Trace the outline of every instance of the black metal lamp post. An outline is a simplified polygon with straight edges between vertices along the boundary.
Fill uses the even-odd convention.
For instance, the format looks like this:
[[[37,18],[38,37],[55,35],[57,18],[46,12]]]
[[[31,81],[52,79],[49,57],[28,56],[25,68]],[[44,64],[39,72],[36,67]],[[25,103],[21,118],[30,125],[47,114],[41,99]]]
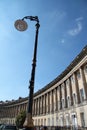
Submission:
[[[15,28],[19,31],[25,31],[26,30],[28,26],[26,22],[25,23],[24,19],[29,19],[31,21],[36,21],[36,26],[35,24],[36,28],[35,43],[34,48],[34,52],[32,64],[31,77],[29,87],[30,90],[29,95],[28,103],[27,112],[26,119],[24,123],[24,127],[28,130],[32,129],[33,127],[32,111],[33,101],[33,94],[34,88],[35,74],[36,61],[37,51],[38,36],[38,35],[40,24],[39,25],[39,20],[37,16],[28,16],[24,17],[24,18],[20,20],[20,19],[16,21],[14,25],[15,25]]]

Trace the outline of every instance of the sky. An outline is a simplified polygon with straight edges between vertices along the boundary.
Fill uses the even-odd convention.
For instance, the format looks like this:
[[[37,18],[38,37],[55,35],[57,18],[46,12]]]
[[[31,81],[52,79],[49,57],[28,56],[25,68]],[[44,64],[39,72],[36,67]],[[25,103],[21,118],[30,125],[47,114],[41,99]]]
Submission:
[[[20,97],[24,98],[28,96],[29,94],[29,88],[28,88],[31,75],[33,52],[35,37],[35,21],[30,21],[28,18],[26,21],[28,25],[28,29],[26,31],[20,32],[19,31],[15,29],[14,24],[16,20],[21,19],[26,16],[38,16],[40,23],[39,33],[38,38],[38,42],[37,59],[36,68],[35,81],[34,92],[36,92],[40,89],[44,87],[53,80],[65,70],[66,68],[75,58],[87,44],[87,0],[37,0],[39,1],[33,0],[0,0],[0,101],[12,100],[16,100]]]

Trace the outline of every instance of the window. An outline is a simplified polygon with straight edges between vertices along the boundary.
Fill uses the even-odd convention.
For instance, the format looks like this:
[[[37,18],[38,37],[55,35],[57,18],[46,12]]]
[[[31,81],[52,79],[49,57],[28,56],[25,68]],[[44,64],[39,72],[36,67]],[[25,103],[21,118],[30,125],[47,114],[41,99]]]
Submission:
[[[46,125],[46,119],[44,119],[44,125]]]
[[[58,126],[58,116],[56,116],[56,126]]]
[[[60,104],[62,103],[59,101],[58,102],[58,110],[60,110],[61,106]]]
[[[73,114],[72,117],[72,126],[78,127],[77,126],[77,118],[75,114]]]
[[[69,108],[70,104],[70,97],[68,95],[67,100],[67,105]]]
[[[52,126],[54,126],[54,117],[52,117]]]
[[[62,108],[64,108],[64,99],[62,99]]]
[[[85,71],[86,74],[87,72],[87,64],[84,69]]]
[[[50,112],[52,112],[52,104],[50,104]]]
[[[80,90],[80,98],[81,102],[84,101],[84,92],[83,88],[81,89]]]
[[[85,127],[85,122],[84,113],[82,112],[81,114],[80,112],[81,122],[82,127]]]
[[[81,75],[80,76],[80,72],[77,72],[77,78],[80,79]]]
[[[74,81],[75,81],[73,76],[71,76],[71,82],[74,83]]]
[[[64,123],[63,121],[64,121],[62,116],[61,118],[60,116],[60,126],[62,127]]]
[[[67,114],[66,119],[66,126],[68,127],[70,125],[69,122],[69,116]]]
[[[41,125],[43,125],[43,119],[41,119]]]
[[[37,126],[38,125],[37,122],[37,118],[35,121],[35,125]]]
[[[38,125],[40,125],[40,119],[38,119]]]
[[[69,85],[69,78],[66,82],[66,85]]]
[[[50,118],[48,118],[48,126],[50,126]]]
[[[55,105],[53,105],[54,107],[54,111],[56,111],[56,103],[52,103]]]
[[[73,93],[73,103],[76,104],[76,95],[77,94]]]

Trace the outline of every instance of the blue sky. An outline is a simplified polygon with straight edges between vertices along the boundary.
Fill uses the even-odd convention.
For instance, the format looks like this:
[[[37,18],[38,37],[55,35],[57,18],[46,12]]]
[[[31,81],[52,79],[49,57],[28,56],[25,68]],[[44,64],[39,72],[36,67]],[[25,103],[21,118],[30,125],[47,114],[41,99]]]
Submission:
[[[71,62],[80,52],[87,44],[87,0],[37,0],[39,1],[33,0],[0,0],[0,100],[10,100],[14,99],[16,100],[20,97],[27,97],[29,93],[28,89],[31,72],[31,68],[33,53],[34,42],[35,36],[35,22],[32,22],[28,20],[26,21],[28,24],[28,28],[26,31],[22,32],[17,31],[14,27],[14,23],[17,19],[21,19],[25,16],[38,16],[40,21],[40,25],[38,43],[38,47],[37,62],[35,80],[35,92],[37,91],[49,83],[65,70],[66,68]]]

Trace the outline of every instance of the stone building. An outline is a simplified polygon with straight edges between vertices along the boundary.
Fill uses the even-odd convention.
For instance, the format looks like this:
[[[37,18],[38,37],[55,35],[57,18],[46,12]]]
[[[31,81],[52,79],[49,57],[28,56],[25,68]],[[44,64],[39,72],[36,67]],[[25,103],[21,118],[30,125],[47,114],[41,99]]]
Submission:
[[[51,82],[41,89],[35,93],[34,92],[33,105],[33,115],[34,125],[39,125],[56,126],[69,126],[73,125],[78,126],[83,126],[87,127],[87,83],[87,46],[85,46],[78,56],[74,59],[68,67],[56,78]],[[28,97],[24,98],[20,98],[17,100],[7,101],[5,102],[1,101],[0,104],[0,122],[10,123],[14,124],[15,122],[15,118],[20,111],[23,110],[27,110]]]

